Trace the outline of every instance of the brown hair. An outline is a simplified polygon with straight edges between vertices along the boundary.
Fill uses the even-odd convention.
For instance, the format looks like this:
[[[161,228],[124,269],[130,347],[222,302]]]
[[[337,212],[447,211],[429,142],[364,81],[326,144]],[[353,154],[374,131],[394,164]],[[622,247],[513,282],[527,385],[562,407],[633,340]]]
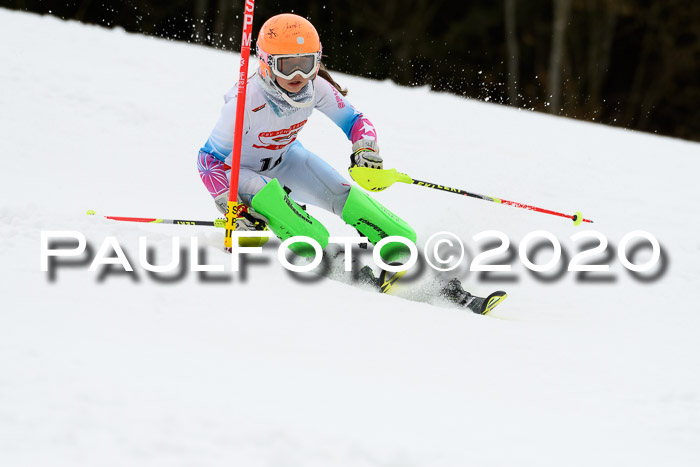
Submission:
[[[349,90],[341,88],[341,87],[331,76],[322,61],[319,68],[318,75],[322,77],[336,88],[341,95],[346,96]]]

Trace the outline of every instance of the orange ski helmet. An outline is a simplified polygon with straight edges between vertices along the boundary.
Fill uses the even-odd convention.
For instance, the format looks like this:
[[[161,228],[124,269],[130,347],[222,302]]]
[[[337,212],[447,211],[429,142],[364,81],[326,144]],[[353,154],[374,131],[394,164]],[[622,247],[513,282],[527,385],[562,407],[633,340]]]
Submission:
[[[318,33],[312,24],[304,18],[294,14],[286,13],[271,17],[261,27],[256,44],[256,53],[259,64],[259,73],[264,80],[271,84],[275,83],[274,75],[290,80],[294,75],[300,75],[304,78],[314,79],[318,71],[320,64],[322,47]]]

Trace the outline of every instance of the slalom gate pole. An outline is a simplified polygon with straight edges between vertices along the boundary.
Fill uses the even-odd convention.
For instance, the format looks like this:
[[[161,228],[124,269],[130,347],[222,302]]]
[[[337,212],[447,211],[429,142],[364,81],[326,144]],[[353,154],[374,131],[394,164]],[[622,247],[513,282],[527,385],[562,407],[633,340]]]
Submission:
[[[241,49],[240,67],[238,79],[237,105],[232,153],[230,179],[225,229],[225,248],[230,250],[232,246],[232,233],[235,229],[238,207],[237,199],[243,126],[246,94],[248,66],[252,39],[252,30],[254,6],[254,0],[245,0],[244,7],[242,40]]]
[[[407,175],[399,172],[394,169],[374,169],[363,167],[354,167],[349,170],[352,178],[362,187],[370,191],[381,191],[398,182],[416,185],[474,198],[542,213],[567,218],[573,220],[574,225],[579,225],[583,222],[589,223],[593,223],[593,220],[585,219],[580,211],[570,215],[517,202],[478,194],[459,189],[424,181],[414,179]]]

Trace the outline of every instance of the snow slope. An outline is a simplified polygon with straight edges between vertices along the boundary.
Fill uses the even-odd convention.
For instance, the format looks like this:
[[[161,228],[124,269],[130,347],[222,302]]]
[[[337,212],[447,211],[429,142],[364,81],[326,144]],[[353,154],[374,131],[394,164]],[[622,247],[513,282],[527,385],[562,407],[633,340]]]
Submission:
[[[167,281],[168,275],[150,277],[138,263],[138,237],[146,235],[159,263],[170,256],[172,236],[195,237],[205,248],[208,264],[227,264],[221,229],[118,223],[84,214],[90,208],[99,214],[212,220],[217,214],[196,172],[195,155],[218,116],[222,94],[232,86],[238,63],[234,54],[0,9],[0,255],[0,464],[4,466],[425,466],[698,465],[700,461],[700,293],[700,220],[696,206],[700,145],[554,117],[338,74],[337,80],[350,89],[350,99],[376,123],[386,164],[418,178],[570,213],[581,209],[611,244],[609,281],[583,282],[570,272],[548,282],[536,278],[514,257],[512,278],[491,283],[461,267],[456,272],[469,289],[481,293],[505,287],[510,298],[489,317],[476,316],[432,300],[433,305],[375,294],[340,280],[291,275],[276,262],[274,248],[253,262],[244,278],[229,272],[203,281],[195,272]],[[439,230],[456,233],[474,254],[473,235],[485,230],[502,230],[516,247],[528,231],[551,231],[570,255],[577,251],[569,236],[591,226],[575,228],[564,219],[399,184],[374,196],[416,227],[420,242]],[[135,273],[88,272],[89,261],[56,270],[54,279],[40,269],[40,231],[80,230],[95,251],[107,236],[114,236],[135,265]],[[657,280],[639,281],[621,266],[615,251],[624,234],[641,228],[660,241],[668,265]],[[322,114],[314,115],[299,139],[345,174],[349,144]],[[335,235],[354,234],[336,218],[310,207]],[[423,295],[428,288],[419,284],[403,293]]]

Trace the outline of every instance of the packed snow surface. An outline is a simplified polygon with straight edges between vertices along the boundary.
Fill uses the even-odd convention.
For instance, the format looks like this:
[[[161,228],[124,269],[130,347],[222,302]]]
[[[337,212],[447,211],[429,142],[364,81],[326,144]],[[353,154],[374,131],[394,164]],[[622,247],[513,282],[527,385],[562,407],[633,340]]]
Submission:
[[[466,265],[452,271],[474,294],[506,289],[510,297],[489,316],[478,316],[435,299],[430,279],[414,279],[393,297],[356,286],[336,267],[330,278],[287,272],[276,259],[277,239],[246,263],[246,273],[148,273],[139,262],[139,237],[145,236],[157,264],[168,263],[176,236],[187,251],[193,236],[203,250],[199,263],[229,265],[230,256],[223,252],[223,228],[115,223],[102,215],[213,220],[218,214],[196,171],[196,154],[216,121],[224,93],[234,84],[239,61],[235,54],[36,15],[0,10],[0,255],[0,464],[4,466],[481,466],[700,466],[700,218],[697,207],[700,148],[698,144],[507,108],[428,91],[336,74],[352,102],[376,124],[385,164],[419,179],[573,214],[578,209],[596,223],[574,227],[569,220],[401,183],[373,196],[416,228],[421,250],[432,233],[454,232],[467,245]],[[313,115],[299,140],[346,175],[349,143],[327,118]],[[563,246],[563,269],[537,275],[524,267],[517,248],[528,232],[547,231]],[[627,232],[648,231],[661,244],[660,262],[648,273],[632,274],[618,258],[618,246]],[[91,256],[61,258],[49,273],[40,270],[41,232],[78,231],[86,237]],[[471,237],[488,229],[505,233],[514,253],[495,256],[493,262],[512,265],[512,271],[485,277],[469,270],[469,261],[493,238],[475,242]],[[572,234],[593,229],[609,240],[607,252],[594,255],[588,262],[611,265],[608,273],[566,273],[567,263],[589,239],[571,240]],[[109,236],[122,248],[135,272],[124,272],[120,265],[87,269]],[[355,235],[336,216],[308,207],[336,235]],[[651,258],[651,247],[641,247],[629,258],[638,265]],[[544,265],[553,253],[546,248],[530,257]]]

